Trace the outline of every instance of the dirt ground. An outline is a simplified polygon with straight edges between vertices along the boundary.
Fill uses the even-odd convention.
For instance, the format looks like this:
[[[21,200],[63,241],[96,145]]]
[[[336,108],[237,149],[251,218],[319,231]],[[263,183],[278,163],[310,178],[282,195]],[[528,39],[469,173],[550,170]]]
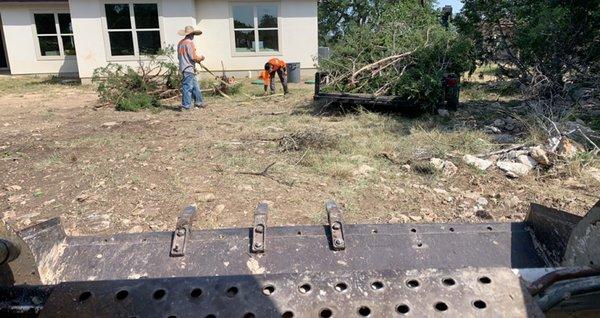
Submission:
[[[69,233],[77,235],[173,230],[178,213],[186,206],[196,203],[200,212],[195,228],[245,227],[251,225],[253,208],[262,200],[270,205],[269,225],[322,224],[326,222],[324,203],[331,198],[345,207],[347,222],[361,223],[510,221],[523,219],[531,201],[579,214],[585,213],[600,197],[600,182],[580,171],[595,163],[590,160],[556,171],[536,171],[522,178],[510,179],[496,168],[482,173],[461,162],[461,155],[484,153],[501,147],[481,128],[494,119],[483,107],[491,102],[487,98],[466,94],[465,107],[447,119],[437,116],[405,117],[397,114],[360,111],[334,114],[316,110],[312,102],[312,86],[303,84],[292,85],[290,97],[277,96],[251,100],[240,94],[231,101],[218,97],[209,97],[207,109],[183,112],[164,109],[160,111],[118,112],[108,107],[96,108],[98,101],[93,87],[59,83],[41,78],[0,77],[0,211],[6,221],[19,229],[56,216],[62,216]],[[459,172],[449,176],[418,167],[423,156],[437,156],[453,161]],[[515,101],[499,99],[501,107],[511,108]],[[246,93],[258,93],[261,88],[246,84]]]

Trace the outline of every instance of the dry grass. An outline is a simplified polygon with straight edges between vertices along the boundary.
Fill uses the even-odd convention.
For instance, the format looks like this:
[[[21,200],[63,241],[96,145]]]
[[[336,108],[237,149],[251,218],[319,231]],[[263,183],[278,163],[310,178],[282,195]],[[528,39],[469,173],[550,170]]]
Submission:
[[[208,109],[184,113],[170,111],[127,113],[106,109],[93,110],[94,94],[88,87],[67,87],[51,83],[47,90],[62,97],[49,99],[39,94],[22,97],[0,96],[0,106],[5,111],[0,123],[0,145],[3,153],[17,161],[0,161],[0,172],[4,177],[2,186],[18,184],[23,188],[17,193],[0,190],[4,217],[19,228],[58,215],[64,216],[71,233],[113,233],[131,230],[172,230],[177,213],[188,204],[197,204],[200,210],[198,228],[237,227],[250,225],[252,210],[261,199],[271,201],[270,224],[275,225],[325,223],[323,203],[332,198],[345,206],[348,222],[371,223],[389,222],[398,217],[411,215],[413,221],[478,221],[473,214],[474,194],[489,198],[489,211],[498,220],[521,219],[529,202],[534,201],[581,213],[593,203],[600,192],[600,186],[592,182],[584,189],[571,189],[562,184],[562,176],[539,177],[535,175],[521,180],[510,180],[495,170],[481,174],[460,163],[460,154],[485,152],[498,147],[482,129],[476,106],[461,110],[449,119],[432,116],[408,118],[395,113],[380,113],[364,110],[328,116],[314,115],[310,85],[292,85],[292,95],[250,99],[245,95],[260,95],[263,87],[247,84],[232,101],[210,96]],[[460,169],[452,178],[436,173],[423,174],[401,167],[405,161],[418,166],[422,157],[439,156],[453,161]],[[98,228],[87,225],[96,214],[109,214],[110,228]],[[119,124],[111,128],[102,127],[102,123],[115,121]],[[205,193],[214,193],[214,200],[201,200]],[[514,196],[520,198],[517,205],[505,203]],[[84,192],[89,198],[82,202],[75,199]],[[382,154],[393,155],[394,161],[385,158]],[[259,173],[274,163],[263,176]],[[40,105],[33,109],[24,105]],[[572,196],[578,200],[563,200]]]

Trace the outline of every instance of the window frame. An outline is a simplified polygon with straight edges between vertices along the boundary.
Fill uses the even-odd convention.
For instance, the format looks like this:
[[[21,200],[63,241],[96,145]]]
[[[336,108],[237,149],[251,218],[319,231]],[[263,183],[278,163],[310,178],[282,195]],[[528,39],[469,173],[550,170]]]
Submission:
[[[106,58],[108,62],[117,61],[127,61],[148,60],[150,55],[144,54],[140,54],[137,33],[139,31],[158,31],[160,39],[160,48],[165,49],[163,20],[161,0],[105,0],[99,2],[101,13],[101,21],[103,32],[104,45],[106,54]],[[108,29],[105,6],[107,4],[128,4],[129,8],[130,20],[131,29]],[[148,29],[138,29],[135,22],[134,4],[157,4],[158,24],[158,29],[154,28]],[[119,55],[113,56],[111,50],[109,32],[122,32],[124,31],[132,33],[132,36],[134,55]]]
[[[231,53],[233,57],[256,56],[283,56],[283,48],[282,35],[283,31],[281,13],[281,1],[274,1],[266,2],[229,2],[229,9],[230,39]],[[236,49],[235,31],[242,31],[245,30],[253,30],[256,43],[259,43],[259,30],[277,30],[278,47],[278,51],[260,51],[258,45],[253,52],[238,52]],[[262,5],[267,6],[273,6],[277,7],[277,28],[259,28],[258,23],[257,7]],[[236,6],[244,6],[253,8],[253,19],[254,25],[252,29],[248,28],[235,28],[234,21],[234,17],[233,8]]]
[[[71,18],[71,14],[68,9],[39,9],[37,10],[31,10],[30,13],[31,21],[31,25],[33,36],[34,44],[36,51],[36,56],[37,60],[63,60],[67,59],[76,60],[76,55],[66,55],[64,51],[64,47],[62,39],[62,36],[72,36],[74,39],[74,33],[61,33],[58,17],[59,14],[68,14]],[[55,23],[56,33],[52,34],[43,34],[41,35],[37,33],[37,29],[35,21],[35,14],[53,14]],[[42,55],[41,49],[39,41],[39,37],[52,37],[57,37],[59,48],[59,55],[55,56],[46,56]],[[71,19],[71,26],[72,24],[72,17]]]

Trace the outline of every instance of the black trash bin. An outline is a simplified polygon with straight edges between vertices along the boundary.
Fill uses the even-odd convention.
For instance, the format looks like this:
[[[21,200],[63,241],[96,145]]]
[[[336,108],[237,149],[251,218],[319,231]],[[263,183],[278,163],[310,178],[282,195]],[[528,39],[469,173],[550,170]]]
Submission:
[[[288,82],[291,83],[300,83],[301,79],[300,63],[298,62],[287,63],[288,78]]]

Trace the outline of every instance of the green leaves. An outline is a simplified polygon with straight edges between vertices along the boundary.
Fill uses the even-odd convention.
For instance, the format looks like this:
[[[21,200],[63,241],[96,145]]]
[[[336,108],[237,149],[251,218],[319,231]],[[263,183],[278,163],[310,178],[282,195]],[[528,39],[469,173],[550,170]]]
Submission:
[[[471,57],[472,44],[470,40],[459,36],[455,31],[446,29],[440,24],[438,12],[429,7],[422,8],[417,2],[402,2],[387,4],[377,17],[377,22],[365,23],[361,25],[355,24],[346,28],[345,32],[332,47],[332,54],[330,58],[319,62],[321,69],[330,73],[333,81],[328,90],[352,93],[365,93],[381,95],[397,95],[428,106],[434,106],[442,97],[443,92],[441,81],[444,75],[448,73],[460,74],[474,67]]]
[[[480,64],[495,62],[517,68],[520,80],[524,83],[539,82],[541,78],[544,85],[537,85],[547,92],[557,92],[563,89],[565,81],[596,74],[599,67],[600,51],[598,43],[600,36],[600,1],[510,0],[464,0],[464,7],[456,21],[461,34],[471,39],[476,45],[474,59]]]

